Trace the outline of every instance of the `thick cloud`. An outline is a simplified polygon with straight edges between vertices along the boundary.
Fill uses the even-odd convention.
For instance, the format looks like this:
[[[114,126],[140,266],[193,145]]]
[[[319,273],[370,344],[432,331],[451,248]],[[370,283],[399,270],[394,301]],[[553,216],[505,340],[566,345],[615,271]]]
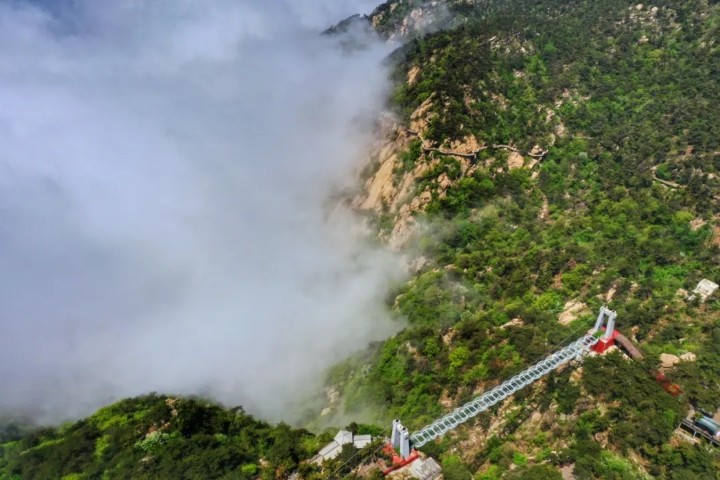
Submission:
[[[0,407],[42,411],[46,420],[79,415],[116,398],[151,391],[209,394],[229,403],[240,403],[270,418],[289,417],[294,395],[308,394],[323,369],[349,351],[388,334],[394,328],[380,308],[382,294],[396,270],[394,259],[364,245],[356,221],[331,194],[350,185],[367,152],[370,127],[386,93],[387,76],[381,65],[388,48],[378,43],[349,55],[317,31],[355,10],[367,10],[369,2],[359,0],[119,1],[36,7],[28,4],[0,4]]]

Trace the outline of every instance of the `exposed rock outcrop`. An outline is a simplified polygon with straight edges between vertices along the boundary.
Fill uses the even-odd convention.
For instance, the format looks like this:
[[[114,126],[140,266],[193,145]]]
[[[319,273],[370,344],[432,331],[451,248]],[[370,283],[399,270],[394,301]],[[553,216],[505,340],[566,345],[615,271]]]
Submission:
[[[567,325],[576,319],[585,314],[590,312],[590,311],[586,304],[575,300],[570,300],[564,305],[564,309],[558,316],[558,321],[563,325]]]
[[[685,354],[680,355],[680,360],[684,361],[685,362],[689,362],[696,361],[697,357],[694,353],[690,352],[683,353]]]
[[[677,356],[672,354],[662,353],[660,356],[661,367],[666,369],[671,368],[676,365],[682,360]]]

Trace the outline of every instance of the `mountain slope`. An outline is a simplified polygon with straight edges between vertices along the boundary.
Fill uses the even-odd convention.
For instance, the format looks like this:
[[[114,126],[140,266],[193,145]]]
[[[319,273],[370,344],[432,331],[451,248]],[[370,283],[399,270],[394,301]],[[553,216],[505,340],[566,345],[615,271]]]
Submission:
[[[553,350],[555,345],[591,326],[593,314],[605,302],[618,311],[619,327],[646,352],[646,363],[630,363],[615,356],[591,360],[576,375],[561,372],[428,449],[453,464],[455,454],[468,472],[501,476],[514,461],[519,470],[534,463],[573,464],[582,478],[628,478],[649,474],[663,478],[705,478],[719,458],[674,439],[673,429],[692,406],[715,412],[718,390],[715,337],[720,326],[717,296],[702,304],[686,301],[680,290],[692,290],[701,278],[720,279],[719,225],[720,111],[711,107],[720,101],[720,45],[717,40],[720,12],[717,2],[662,1],[649,5],[618,1],[519,1],[448,2],[449,28],[413,38],[397,54],[393,150],[378,153],[378,173],[369,179],[375,198],[361,198],[355,203],[371,208],[381,235],[415,253],[415,278],[393,294],[392,307],[409,322],[408,328],[384,344],[334,369],[329,385],[343,395],[333,406],[342,415],[365,412],[369,402],[379,411],[378,422],[397,417],[417,428]],[[386,2],[369,19],[389,36],[406,36],[407,16],[427,3]],[[687,393],[678,400],[667,394],[651,377],[662,352],[688,358],[666,371]]]
[[[226,478],[231,479],[284,478],[297,468],[298,462],[314,455],[321,446],[321,439],[303,430],[294,430],[285,425],[272,426],[254,419],[239,408],[226,409],[204,400],[153,395],[124,400],[104,408],[86,419],[58,428],[46,428],[33,431],[18,440],[0,445],[0,479],[61,479],[69,480],[92,479],[139,479],[182,478],[193,479]]]
[[[643,5],[621,0],[491,0],[430,2],[390,0],[365,20],[384,36],[408,41],[393,55],[395,88],[390,104],[393,113],[367,185],[369,191],[355,200],[382,237],[411,257],[412,279],[388,294],[388,305],[408,326],[397,335],[360,352],[331,370],[328,380],[329,405],[314,423],[331,426],[370,416],[379,426],[396,417],[412,428],[420,427],[530,364],[588,328],[599,307],[606,303],[618,312],[618,327],[644,351],[644,361],[633,361],[617,351],[551,375],[422,450],[440,459],[446,480],[560,478],[560,472],[583,479],[715,479],[720,456],[673,433],[681,418],[694,409],[717,410],[720,390],[720,301],[716,295],[703,304],[685,297],[701,278],[720,279],[720,220],[718,203],[720,166],[720,8],[717,1],[664,0]],[[0,446],[0,478],[285,478],[328,439],[284,426],[274,427],[200,400],[151,396],[123,401],[71,426],[34,432]],[[653,377],[658,367],[685,391],[681,397],[670,396]],[[306,478],[321,478],[336,468],[307,472]]]

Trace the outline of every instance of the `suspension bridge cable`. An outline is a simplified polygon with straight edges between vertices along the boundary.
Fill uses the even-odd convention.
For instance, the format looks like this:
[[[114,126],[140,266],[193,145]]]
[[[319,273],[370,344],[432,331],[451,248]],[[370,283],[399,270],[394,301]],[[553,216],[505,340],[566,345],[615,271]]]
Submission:
[[[537,363],[529,367],[462,406],[456,409],[411,435],[410,439],[417,448],[447,433],[467,421],[509,397],[540,379],[544,376],[566,364],[586,352],[600,340],[593,335],[587,334],[569,345],[551,354]]]
[[[544,376],[561,367],[588,351],[599,339],[589,333],[559,350],[553,351],[538,362],[530,366],[491,389],[484,392],[473,399],[413,433],[410,438],[415,447],[419,447],[447,433],[455,428],[535,382]],[[614,314],[603,307],[600,314],[603,319],[608,315],[608,326],[614,322]]]
[[[569,340],[576,337],[578,333],[585,329],[585,327],[581,325],[574,329],[562,339],[548,346],[546,352],[538,355],[533,359],[529,359],[527,363],[528,366],[532,365],[554,353],[558,347],[565,344]],[[475,398],[483,394],[481,393],[470,393],[461,399],[456,401],[453,410],[459,408],[474,398]],[[502,383],[502,379],[499,379],[498,384]]]
[[[341,465],[334,470],[327,478],[330,480],[339,472],[349,463],[362,453],[362,449],[358,449],[352,456]],[[378,448],[368,455],[369,458],[375,455],[387,445],[383,442]],[[353,472],[352,471],[345,475],[341,480],[343,480],[349,476]]]
[[[570,338],[574,336],[584,328],[580,326],[572,330],[564,338],[550,346],[550,352],[543,355],[539,355],[536,360],[549,357],[556,353],[554,349],[558,346],[566,342]],[[327,478],[331,479],[343,469],[347,465],[358,457],[362,452],[359,450],[348,459],[341,465],[334,470]],[[382,444],[374,451],[367,456],[371,457],[377,454],[386,445]],[[342,480],[346,479],[352,472],[351,472],[342,477]],[[469,395],[468,400],[469,400],[479,395]],[[423,370],[427,370],[427,365],[424,366]],[[398,347],[398,353],[402,346],[402,345]],[[456,410],[462,407],[457,407]]]

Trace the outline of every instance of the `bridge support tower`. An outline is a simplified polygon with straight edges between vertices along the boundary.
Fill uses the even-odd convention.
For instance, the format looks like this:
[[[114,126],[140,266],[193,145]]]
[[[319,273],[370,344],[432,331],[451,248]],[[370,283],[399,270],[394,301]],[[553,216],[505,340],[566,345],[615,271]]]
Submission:
[[[601,307],[601,309],[592,332],[599,332],[603,330],[605,331],[599,341],[591,348],[596,352],[601,354],[608,350],[610,346],[614,345],[616,332],[615,329],[615,321],[617,314],[615,311],[610,310],[605,306]]]
[[[393,422],[391,438],[392,447],[398,451],[399,451],[401,457],[405,459],[409,457],[411,452],[410,441],[410,435],[408,429],[401,424],[400,420],[395,419]]]

